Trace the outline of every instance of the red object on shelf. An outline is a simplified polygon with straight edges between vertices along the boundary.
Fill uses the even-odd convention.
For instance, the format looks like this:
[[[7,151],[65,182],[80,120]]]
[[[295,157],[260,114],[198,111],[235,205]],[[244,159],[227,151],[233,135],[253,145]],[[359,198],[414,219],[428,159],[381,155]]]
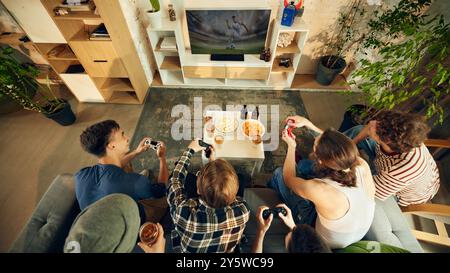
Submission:
[[[296,10],[298,10],[302,7],[303,1],[304,0],[299,0],[299,1],[295,6]],[[284,0],[284,6],[286,7],[293,1]]]

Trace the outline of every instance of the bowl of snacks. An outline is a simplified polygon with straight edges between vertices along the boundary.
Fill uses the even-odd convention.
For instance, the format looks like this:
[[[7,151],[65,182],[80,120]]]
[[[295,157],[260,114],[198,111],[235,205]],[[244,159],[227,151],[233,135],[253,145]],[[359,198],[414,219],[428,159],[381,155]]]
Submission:
[[[224,135],[230,134],[234,132],[238,127],[239,123],[237,119],[235,117],[231,116],[224,116],[217,118],[214,123],[216,130]]]
[[[264,125],[258,120],[250,119],[249,120],[245,120],[242,124],[242,131],[244,135],[248,138],[253,141],[253,140],[257,139],[261,140],[263,135],[265,134],[265,129]]]

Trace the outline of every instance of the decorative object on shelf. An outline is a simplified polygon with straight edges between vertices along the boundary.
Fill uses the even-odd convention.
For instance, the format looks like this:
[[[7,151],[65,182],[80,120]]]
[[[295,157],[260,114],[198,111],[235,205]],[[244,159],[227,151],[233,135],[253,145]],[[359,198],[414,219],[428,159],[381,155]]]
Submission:
[[[298,17],[302,17],[304,13],[305,8],[304,7],[303,5],[300,9],[298,9],[297,15]]]
[[[174,9],[172,4],[170,4],[168,5],[168,9],[169,17],[170,21],[176,21],[176,16],[175,9]]]
[[[284,7],[282,18],[281,20],[281,24],[287,26],[292,26],[293,23],[295,18],[299,13],[300,9],[304,8],[303,7],[303,0],[299,0],[297,4],[295,4],[295,1],[290,1],[290,5],[287,0],[284,0]],[[304,15],[303,14],[304,9],[303,9],[300,16]]]
[[[67,101],[56,97],[50,87],[46,85],[46,90],[42,90],[43,86],[41,88],[36,80],[39,70],[28,64],[22,64],[15,59],[12,55],[14,51],[11,47],[5,47],[0,53],[0,73],[3,77],[0,77],[0,93],[9,97],[25,109],[35,111],[40,113],[64,126],[72,124],[75,122],[76,118]],[[39,99],[35,100],[30,95],[30,90],[36,90],[40,94]]]
[[[286,47],[290,45],[293,40],[295,36],[295,33],[293,32],[283,32],[279,34],[279,37],[277,45],[280,47]]]
[[[53,9],[54,14],[57,16],[61,16],[69,14],[69,9],[67,8],[61,7],[57,7]]]
[[[260,60],[265,60],[263,61],[269,62],[271,58],[271,55],[270,48],[266,49],[264,49],[260,54]]]
[[[279,62],[279,66],[282,66],[287,68],[290,67],[291,63],[291,59],[289,58],[280,58]]]
[[[149,22],[151,27],[157,29],[155,28],[160,28],[162,25],[162,17],[160,7],[159,0],[149,0],[152,6],[152,9],[147,11]]]
[[[66,44],[61,44],[51,49],[47,54],[48,57],[51,58],[56,57],[61,53],[65,51],[66,49],[71,48]]]
[[[175,37],[164,37],[160,45],[161,50],[162,49],[169,50],[176,50],[176,41]]]

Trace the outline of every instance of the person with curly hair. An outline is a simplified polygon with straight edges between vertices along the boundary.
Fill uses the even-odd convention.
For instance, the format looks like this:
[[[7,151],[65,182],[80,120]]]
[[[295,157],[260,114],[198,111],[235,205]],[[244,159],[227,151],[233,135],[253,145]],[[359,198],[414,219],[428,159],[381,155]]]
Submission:
[[[365,126],[361,125],[353,127],[345,132],[357,145],[359,149],[364,151],[368,156],[376,188],[376,197],[381,200],[384,200],[390,196],[395,195],[400,206],[407,206],[413,204],[419,204],[427,202],[432,199],[439,189],[440,183],[439,174],[436,163],[424,143],[430,130],[426,122],[424,117],[417,114],[394,111],[381,111]]]

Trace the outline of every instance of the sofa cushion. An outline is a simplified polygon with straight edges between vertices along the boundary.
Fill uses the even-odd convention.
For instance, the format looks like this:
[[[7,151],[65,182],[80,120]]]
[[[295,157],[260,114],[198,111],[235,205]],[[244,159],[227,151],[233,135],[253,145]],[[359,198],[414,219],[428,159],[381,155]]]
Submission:
[[[394,246],[405,249],[411,252],[418,253],[424,252],[419,243],[412,233],[409,226],[393,196],[392,196],[383,201],[376,199],[376,205],[373,223],[372,224],[368,232],[364,238],[366,240],[375,241]]]
[[[62,252],[64,243],[72,223],[75,218],[80,211],[75,195],[74,182],[73,178],[71,174],[61,174],[56,177],[38,204],[31,217],[18,237],[11,247],[10,252],[31,253],[49,253]]]
[[[64,250],[65,252],[88,253],[127,253],[132,251],[136,244],[140,225],[140,218],[138,206],[132,198],[124,194],[110,194],[97,201],[86,208],[78,215],[73,224],[67,238]]]

